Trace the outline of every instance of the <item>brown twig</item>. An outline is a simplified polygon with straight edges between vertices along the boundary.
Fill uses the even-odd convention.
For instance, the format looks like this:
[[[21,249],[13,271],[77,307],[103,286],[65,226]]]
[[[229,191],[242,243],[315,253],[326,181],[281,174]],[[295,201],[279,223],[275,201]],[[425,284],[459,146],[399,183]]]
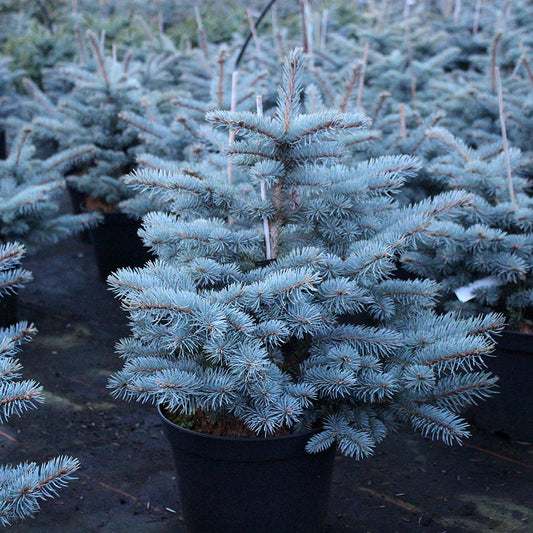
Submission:
[[[526,69],[527,74],[533,88],[533,73],[529,63],[525,55],[523,57],[523,62]]]
[[[20,162],[20,159],[24,145],[30,134],[32,130],[29,126],[25,126],[22,131],[23,131],[23,134],[19,143],[17,152],[15,160],[15,166],[18,166]]]
[[[76,36],[76,38],[80,55],[81,62],[84,66],[86,64],[88,60],[87,53],[84,40],[79,25],[75,25],[74,29]]]
[[[372,122],[373,126],[375,124],[377,120],[384,103],[391,95],[391,93],[387,91],[384,91],[379,94],[379,99],[375,109],[374,114],[372,118]]]

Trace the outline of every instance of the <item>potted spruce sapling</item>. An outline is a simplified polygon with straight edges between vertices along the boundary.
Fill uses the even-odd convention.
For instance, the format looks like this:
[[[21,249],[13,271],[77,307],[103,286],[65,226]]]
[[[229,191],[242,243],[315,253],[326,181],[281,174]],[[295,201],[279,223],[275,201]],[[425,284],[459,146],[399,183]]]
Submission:
[[[122,212],[117,204],[131,196],[131,191],[120,179],[135,168],[135,152],[140,142],[136,131],[126,122],[120,118],[120,113],[139,109],[142,89],[134,73],[130,72],[130,57],[126,56],[122,61],[117,60],[115,47],[112,55],[106,55],[103,42],[99,42],[93,32],[87,32],[87,40],[93,56],[92,62],[80,65],[72,64],[61,68],[63,76],[74,83],[74,89],[59,102],[58,108],[79,124],[81,132],[76,137],[83,143],[91,143],[94,147],[90,164],[83,171],[68,177],[68,184],[82,196],[85,210],[102,213],[103,221],[91,230],[97,264],[101,279],[105,279],[109,273],[120,266],[140,266],[150,257],[137,236],[138,222]]]
[[[533,292],[533,201],[528,191],[531,182],[523,175],[531,159],[516,148],[510,148],[506,156],[501,143],[486,143],[474,149],[445,128],[437,127],[428,130],[425,144],[440,145],[440,153],[430,164],[430,174],[437,178],[441,190],[467,190],[472,196],[473,209],[462,217],[444,226],[431,238],[419,243],[417,250],[406,253],[402,259],[404,267],[417,275],[432,277],[442,283],[441,301],[444,308],[468,316],[483,312],[499,312],[505,315],[507,326],[497,343],[500,356],[490,361],[489,366],[500,378],[500,394],[487,406],[481,405],[471,412],[477,425],[504,433],[514,439],[533,442],[532,428],[522,422],[533,415],[529,392],[532,374]]]
[[[406,176],[418,168],[416,159],[403,155],[365,161],[352,168],[342,165],[343,146],[338,139],[369,124],[365,116],[328,111],[301,115],[303,56],[296,50],[286,62],[276,108],[271,116],[246,112],[213,111],[206,116],[212,124],[233,128],[238,140],[228,148],[232,163],[241,169],[228,184],[225,173],[180,172],[175,164],[164,170],[139,169],[129,179],[140,188],[167,194],[174,202],[167,211],[146,214],[140,235],[159,257],[139,269],[119,269],[108,280],[130,316],[132,335],[116,345],[125,362],[123,369],[112,376],[109,385],[116,397],[158,404],[173,449],[185,522],[189,531],[318,531],[324,522],[335,449],[358,460],[369,455],[398,421],[410,423],[420,433],[454,444],[468,436],[468,427],[457,411],[492,392],[496,379],[478,367],[492,348],[491,333],[501,328],[501,317],[494,315],[463,320],[452,314],[435,314],[438,284],[426,279],[404,281],[393,278],[396,257],[437,222],[454,217],[470,200],[462,193],[450,193],[401,210],[392,198]]]
[[[7,526],[17,520],[33,516],[40,509],[40,501],[54,497],[59,489],[66,485],[68,481],[73,479],[73,474],[79,467],[78,460],[67,456],[59,456],[39,465],[34,462],[26,462],[15,465],[0,465],[0,525]],[[15,415],[19,416],[28,410],[36,407],[42,400],[42,386],[34,380],[22,380],[20,372],[22,367],[17,357],[21,344],[30,340],[36,332],[34,325],[23,322],[19,322],[9,327],[0,327],[0,364],[1,370],[0,393],[0,422],[5,423]],[[18,243],[0,243],[0,298],[15,292],[31,279],[31,273],[21,268],[20,264],[24,251],[24,246]]]
[[[14,140],[8,158],[0,161],[0,243],[16,240],[24,244],[31,253],[40,247],[54,244],[74,233],[79,232],[97,223],[100,215],[88,213],[75,215],[61,213],[58,195],[66,186],[61,172],[77,161],[83,160],[87,153],[84,147],[62,151],[45,160],[34,157],[34,149],[31,139],[31,127],[24,127]],[[2,308],[1,321],[6,324],[17,322],[17,298],[15,294],[6,295]]]

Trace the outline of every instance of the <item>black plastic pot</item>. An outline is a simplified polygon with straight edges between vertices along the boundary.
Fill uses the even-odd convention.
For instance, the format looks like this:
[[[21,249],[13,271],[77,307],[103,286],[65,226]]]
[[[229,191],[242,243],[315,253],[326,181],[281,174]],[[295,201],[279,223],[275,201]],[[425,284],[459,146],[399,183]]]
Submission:
[[[312,433],[266,438],[232,438],[207,435],[182,428],[170,422],[159,410],[164,423],[164,431],[171,445],[176,471],[184,521],[189,533],[319,533],[326,519],[335,453],[335,449],[331,448],[318,454],[310,454],[305,451],[305,445]]]
[[[18,294],[8,294],[0,297],[0,327],[6,328],[18,322]]]
[[[105,213],[103,222],[89,230],[95,253],[100,279],[104,282],[112,272],[123,267],[136,267],[141,266],[152,257],[149,251],[143,244],[137,233],[140,226],[140,221],[132,219],[123,213]]]
[[[87,197],[87,195],[79,191],[70,185],[67,179],[67,189],[71,202],[73,214],[78,214],[86,212],[84,207]],[[84,230],[79,233],[79,238],[81,242],[87,243],[91,242],[89,230]]]
[[[509,331],[504,331],[497,341],[495,357],[485,359],[488,369],[499,377],[499,393],[476,406],[471,411],[470,419],[472,423],[478,427],[518,441],[533,442],[533,335]]]

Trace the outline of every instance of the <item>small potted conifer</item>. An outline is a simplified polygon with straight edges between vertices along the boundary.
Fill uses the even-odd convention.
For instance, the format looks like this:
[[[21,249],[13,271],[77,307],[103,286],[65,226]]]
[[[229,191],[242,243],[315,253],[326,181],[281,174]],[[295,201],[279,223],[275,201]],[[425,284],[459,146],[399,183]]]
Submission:
[[[29,251],[33,252],[41,246],[53,244],[68,236],[98,223],[99,215],[87,213],[75,215],[61,214],[58,196],[65,187],[65,183],[62,177],[62,171],[86,157],[88,148],[81,146],[74,149],[62,151],[45,160],[34,157],[34,148],[31,141],[31,127],[24,127],[13,141],[9,156],[4,160],[0,160],[0,244],[15,240],[25,245]],[[6,295],[0,306],[0,324],[8,325],[17,321],[17,299],[15,294]]]
[[[135,166],[135,152],[139,142],[137,132],[120,118],[120,113],[139,109],[142,89],[131,64],[131,57],[126,57],[120,62],[113,47],[113,55],[105,54],[103,40],[98,39],[90,30],[87,34],[88,49],[92,52],[91,58],[84,47],[83,63],[63,65],[59,70],[62,78],[73,85],[72,90],[61,98],[57,105],[57,115],[52,119],[39,117],[35,121],[42,131],[57,138],[58,142],[74,146],[90,143],[93,147],[90,159],[67,176],[67,183],[77,203],[82,205],[84,210],[103,214],[101,222],[90,230],[100,277],[104,280],[109,273],[120,266],[141,266],[149,256],[137,236],[138,222],[121,211],[118,204],[131,196],[131,191],[121,181],[122,176],[132,171]]]
[[[403,265],[414,274],[434,278],[442,284],[441,304],[444,309],[468,316],[483,312],[499,312],[505,315],[507,326],[497,343],[499,356],[490,361],[489,366],[500,378],[500,393],[489,406],[479,405],[472,413],[474,422],[481,427],[499,431],[514,439],[533,442],[533,428],[522,421],[533,418],[533,406],[530,400],[530,384],[533,377],[533,231],[533,200],[529,192],[530,180],[524,175],[531,158],[516,148],[510,148],[508,162],[501,144],[486,143],[474,148],[445,128],[435,127],[427,130],[427,144],[440,145],[435,158],[429,163],[429,173],[438,185],[434,189],[466,191],[472,195],[472,208],[452,223],[441,225],[431,238],[419,243],[417,250],[408,252],[402,257]]]
[[[400,422],[410,423],[418,432],[454,445],[469,435],[459,409],[491,394],[497,379],[479,367],[493,346],[491,334],[503,326],[500,315],[464,319],[434,311],[439,285],[427,279],[399,280],[393,275],[397,258],[435,223],[452,219],[470,202],[467,194],[449,193],[403,209],[392,199],[407,175],[417,171],[417,159],[405,155],[380,157],[351,167],[343,165],[343,140],[369,124],[366,116],[329,111],[301,114],[303,55],[297,50],[286,60],[276,108],[266,113],[214,111],[206,116],[214,126],[233,128],[237,140],[228,147],[233,171],[169,162],[167,170],[141,169],[129,177],[132,185],[167,197],[167,211],[145,214],[141,235],[158,257],[140,269],[119,269],[108,281],[129,314],[133,334],[116,345],[126,364],[108,382],[116,397],[157,403],[173,450],[186,526],[190,532],[318,532],[325,519],[335,449],[358,460],[372,454],[376,445]]]

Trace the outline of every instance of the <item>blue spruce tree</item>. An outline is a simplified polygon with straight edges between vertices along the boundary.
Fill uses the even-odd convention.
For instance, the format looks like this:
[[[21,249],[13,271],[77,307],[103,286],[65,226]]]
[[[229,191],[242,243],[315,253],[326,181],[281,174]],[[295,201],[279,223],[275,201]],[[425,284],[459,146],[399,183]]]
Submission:
[[[502,328],[502,317],[497,315],[464,319],[434,312],[440,285],[428,279],[400,280],[395,275],[397,260],[437,225],[457,218],[469,200],[464,193],[452,191],[404,208],[393,199],[405,179],[420,168],[417,159],[404,155],[381,157],[346,166],[344,139],[370,125],[365,115],[330,111],[302,114],[304,56],[297,50],[286,61],[276,106],[270,113],[211,111],[206,117],[214,126],[233,129],[237,138],[227,149],[232,169],[203,167],[190,162],[159,162],[159,168],[141,168],[129,177],[130,184],[166,198],[166,210],[145,215],[141,235],[159,258],[138,269],[120,269],[108,281],[128,312],[133,334],[116,345],[126,364],[108,383],[116,397],[155,402],[183,419],[232,420],[247,430],[263,436],[317,426],[321,429],[308,443],[309,452],[321,451],[336,442],[343,453],[360,458],[368,455],[399,421],[408,422],[421,433],[454,444],[469,435],[459,410],[491,394],[497,379],[482,369],[482,357],[493,349],[491,334]]]

